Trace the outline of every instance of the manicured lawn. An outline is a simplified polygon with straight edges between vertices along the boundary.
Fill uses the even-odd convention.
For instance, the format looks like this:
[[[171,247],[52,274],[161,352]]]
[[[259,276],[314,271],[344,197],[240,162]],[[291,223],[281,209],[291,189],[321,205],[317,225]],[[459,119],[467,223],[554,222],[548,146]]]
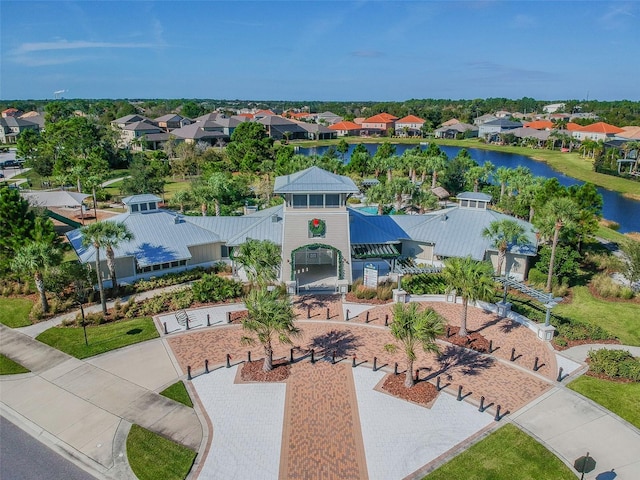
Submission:
[[[31,321],[29,319],[29,314],[34,304],[32,300],[25,298],[12,298],[0,297],[0,323],[12,328],[16,328],[31,325]]]
[[[579,393],[601,405],[639,428],[640,428],[640,409],[638,406],[640,399],[640,383],[635,382],[625,383],[620,383],[583,375],[567,385],[567,387]]]
[[[83,329],[79,327],[53,327],[40,334],[36,339],[77,358],[86,358],[140,342],[159,337],[158,333],[151,318],[147,317],[137,318],[137,319],[122,321],[95,326],[88,326],[86,330],[89,344],[87,347],[84,341]]]
[[[617,302],[601,300],[593,297],[587,287],[573,287],[573,299],[571,303],[566,300],[554,308],[554,314],[567,317],[585,323],[597,324],[620,339],[623,344],[627,345],[640,346],[640,322],[638,321],[640,309],[640,304],[631,302]]]
[[[141,480],[154,480],[158,479],[169,480],[183,480],[187,475],[192,467],[196,452],[149,431],[137,425],[132,425],[126,444],[128,461],[135,475]]]
[[[606,240],[619,244],[623,241],[629,238],[623,234],[618,232],[614,230],[600,225],[595,235]]]
[[[516,478],[520,480],[575,480],[576,477],[565,464],[543,446],[511,424],[507,424],[425,477],[428,480],[449,480],[454,479],[477,480],[511,480]]]
[[[1,354],[0,355],[0,375],[6,375],[15,374],[26,373],[30,371],[21,365],[15,362],[9,358]]]
[[[187,406],[192,408],[193,404],[188,392],[183,382],[182,381],[178,381],[161,392],[160,394],[175,401],[183,404]]]

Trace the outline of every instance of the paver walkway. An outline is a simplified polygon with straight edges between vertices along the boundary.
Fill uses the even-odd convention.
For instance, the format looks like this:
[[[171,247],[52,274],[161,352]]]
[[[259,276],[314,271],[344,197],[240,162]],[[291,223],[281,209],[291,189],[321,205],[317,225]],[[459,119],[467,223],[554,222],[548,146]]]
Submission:
[[[29,369],[31,373],[0,379],[1,394],[0,403],[16,415],[38,426],[62,443],[70,447],[67,451],[77,451],[86,456],[88,463],[104,473],[113,466],[114,457],[113,442],[121,421],[138,424],[197,451],[202,439],[202,427],[194,410],[171,400],[85,361],[79,360],[0,324],[0,351]],[[131,363],[128,368],[144,370],[145,366]]]
[[[279,479],[283,480],[294,479],[327,480],[338,479],[367,479],[367,469],[361,435],[357,401],[354,388],[351,367],[344,364],[333,365],[327,362],[319,362],[315,365],[306,362],[294,365],[287,383],[284,426]]]

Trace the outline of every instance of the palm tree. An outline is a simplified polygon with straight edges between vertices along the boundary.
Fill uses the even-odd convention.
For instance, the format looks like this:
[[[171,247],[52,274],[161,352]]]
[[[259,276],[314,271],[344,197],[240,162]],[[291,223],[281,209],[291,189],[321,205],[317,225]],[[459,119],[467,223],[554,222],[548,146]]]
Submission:
[[[444,319],[431,308],[419,311],[417,302],[407,305],[403,303],[396,303],[394,307],[394,318],[390,326],[392,336],[401,343],[406,356],[407,364],[405,383],[405,387],[409,388],[413,386],[415,382],[413,375],[413,364],[416,359],[416,347],[421,345],[425,352],[439,353],[439,349],[435,341],[436,336],[444,334]],[[399,347],[394,344],[388,344],[383,348],[390,352],[395,352]]]
[[[386,184],[382,183],[378,183],[367,190],[366,195],[367,202],[370,203],[377,204],[378,208],[378,214],[381,215],[384,213],[384,206],[389,203],[393,202],[394,198],[393,194]]]
[[[572,199],[564,197],[552,199],[543,209],[537,223],[542,234],[548,237],[552,235],[552,241],[550,261],[546,289],[549,293],[551,290],[552,282],[554,271],[555,256],[561,229],[566,226],[572,226],[577,222],[579,215],[578,207]]]
[[[439,173],[445,169],[448,163],[448,158],[444,152],[440,152],[440,153],[432,155],[427,156],[425,162],[426,171],[431,172],[432,178],[431,189],[435,188],[437,185],[437,180]]]
[[[501,202],[506,191],[507,186],[513,174],[513,170],[506,167],[499,167],[492,176],[500,185],[500,195],[499,199]]]
[[[506,257],[507,250],[513,246],[523,245],[528,242],[528,238],[525,234],[525,230],[523,226],[515,220],[509,219],[492,221],[489,226],[484,229],[482,233],[483,237],[490,239],[493,247],[498,249],[498,255],[496,272],[499,277],[502,273],[502,266]]]
[[[276,290],[270,292],[265,288],[251,290],[245,301],[249,316],[242,322],[243,330],[248,334],[241,337],[241,343],[245,345],[254,345],[256,340],[263,346],[265,357],[263,369],[266,372],[273,370],[272,360],[273,352],[272,342],[277,338],[281,344],[292,344],[291,338],[299,335],[300,331],[294,324],[295,315],[288,298],[280,296]]]
[[[41,304],[43,313],[48,313],[49,309],[45,288],[44,275],[49,268],[59,265],[62,259],[61,251],[56,247],[51,244],[40,241],[33,241],[24,245],[17,250],[11,262],[11,266],[12,270],[18,273],[25,273],[33,275],[36,287],[40,295]]]
[[[83,237],[82,244],[84,247],[93,246],[95,250],[96,273],[98,278],[98,284],[100,292],[103,313],[107,315],[106,302],[100,269],[100,249],[104,248],[106,252],[107,266],[109,269],[113,292],[117,292],[118,287],[115,266],[115,254],[113,249],[118,247],[123,242],[130,241],[135,237],[126,224],[106,221],[107,222],[98,222],[81,228],[81,233]]]
[[[172,199],[172,203],[179,205],[179,212],[184,214],[185,204],[191,201],[192,195],[188,190],[183,189],[178,191],[173,195]]]
[[[221,216],[220,205],[221,199],[228,193],[230,178],[225,174],[221,172],[215,172],[207,179],[207,186],[214,203],[215,216]]]
[[[411,194],[415,192],[416,186],[407,178],[395,178],[387,183],[389,189],[395,200],[396,204],[396,212],[398,212],[402,209],[403,194]]]
[[[248,278],[251,283],[259,285],[263,287],[277,279],[280,266],[282,262],[280,248],[275,243],[268,240],[247,239],[238,249],[237,253],[234,253],[234,260],[243,266]]]
[[[457,295],[461,295],[463,302],[463,307],[461,317],[461,324],[458,335],[463,337],[468,335],[466,327],[468,305],[469,301],[484,300],[489,300],[495,291],[493,279],[493,266],[487,262],[483,262],[474,260],[470,257],[463,258],[451,258],[445,261],[445,267],[442,274],[446,284],[448,292],[455,290]]]

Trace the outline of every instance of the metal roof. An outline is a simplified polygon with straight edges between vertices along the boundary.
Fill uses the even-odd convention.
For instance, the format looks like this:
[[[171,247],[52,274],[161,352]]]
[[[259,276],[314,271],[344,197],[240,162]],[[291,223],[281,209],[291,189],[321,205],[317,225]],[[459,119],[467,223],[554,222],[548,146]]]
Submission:
[[[134,239],[129,242],[125,242],[114,249],[116,258],[129,257],[134,256],[140,266],[144,266],[192,258],[188,248],[190,246],[221,242],[217,234],[186,221],[182,217],[164,210],[153,210],[148,212],[132,214],[127,213],[112,217],[103,221],[124,223],[134,235]],[[82,247],[82,236],[80,228],[67,233],[67,237],[77,253],[82,262],[95,261],[95,247]],[[101,258],[106,258],[105,252],[101,249]]]
[[[369,215],[348,207],[350,227],[350,238],[352,244],[366,244],[389,243],[395,243],[402,239],[410,239],[409,234],[389,216],[385,215]]]
[[[92,195],[60,190],[58,191],[42,191],[20,192],[22,197],[24,197],[32,206],[49,207],[74,207],[82,205],[82,201],[86,198]]]
[[[491,195],[479,192],[464,192],[459,194],[455,197],[458,199],[473,200],[478,200],[483,201],[490,202],[492,198]]]
[[[351,178],[344,176],[331,173],[316,166],[313,166],[302,171],[293,174],[277,177],[275,181],[274,190],[275,194],[294,193],[319,192],[354,193],[359,193],[359,190]]]
[[[149,202],[162,202],[162,198],[152,194],[138,194],[136,195],[129,196],[122,199],[122,203],[126,205]]]

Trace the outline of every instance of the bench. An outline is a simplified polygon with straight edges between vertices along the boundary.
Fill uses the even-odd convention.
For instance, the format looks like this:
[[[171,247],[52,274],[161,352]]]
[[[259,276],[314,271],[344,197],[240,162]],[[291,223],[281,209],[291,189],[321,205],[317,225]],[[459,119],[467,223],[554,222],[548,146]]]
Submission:
[[[179,325],[187,328],[188,330],[188,324],[189,320],[190,320],[186,311],[182,310],[178,312],[175,315],[176,320]]]

